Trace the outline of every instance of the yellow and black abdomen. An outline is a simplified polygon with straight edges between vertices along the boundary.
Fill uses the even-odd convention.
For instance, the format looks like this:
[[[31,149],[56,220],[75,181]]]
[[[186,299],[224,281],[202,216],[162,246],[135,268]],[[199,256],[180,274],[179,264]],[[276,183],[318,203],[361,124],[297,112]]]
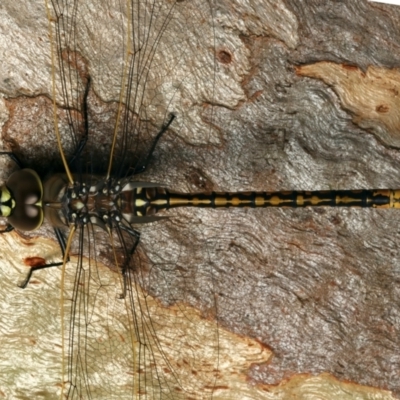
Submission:
[[[385,208],[400,208],[400,191],[395,191],[389,190],[341,190],[319,191],[293,191],[271,192],[259,192],[241,193],[232,196],[228,193],[229,206],[231,206],[236,202],[240,202],[240,206],[259,207],[362,207]],[[217,197],[217,203],[223,203],[223,200]],[[234,203],[230,199],[235,199]]]
[[[362,207],[385,208],[400,208],[400,190],[392,190],[388,189],[378,190],[341,190],[319,191],[291,191],[269,192],[252,192],[220,193],[216,192],[191,194],[185,193],[175,193],[162,188],[152,188],[151,190],[147,189],[140,191],[140,201],[138,201],[138,192],[133,196],[136,201],[136,205],[141,207],[134,207],[142,216],[152,214],[163,209],[182,207],[217,208],[240,207],[260,208],[267,207]]]
[[[169,194],[169,207],[189,206],[218,208],[219,207],[249,207],[253,208],[260,207],[353,207],[400,208],[400,191],[386,190],[334,190],[330,191],[291,191],[269,192],[251,192],[221,193],[213,192],[209,194],[200,194],[188,195],[172,193]]]

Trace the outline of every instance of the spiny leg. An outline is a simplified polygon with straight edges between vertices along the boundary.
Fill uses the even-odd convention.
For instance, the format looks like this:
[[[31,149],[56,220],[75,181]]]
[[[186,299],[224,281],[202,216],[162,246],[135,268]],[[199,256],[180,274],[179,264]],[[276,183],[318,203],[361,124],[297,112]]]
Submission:
[[[23,289],[27,286],[31,278],[34,271],[55,267],[63,265],[62,261],[58,262],[57,262],[41,265],[31,267],[24,281],[19,284],[18,286]],[[64,237],[62,234],[61,230],[57,228],[54,228],[54,231],[61,249],[62,255],[63,260],[64,258],[66,246]],[[69,262],[69,254],[67,257],[67,262]]]
[[[122,267],[123,287],[123,291],[119,297],[121,299],[125,298],[126,296],[127,280],[127,276],[128,266],[132,257],[135,252],[140,240],[140,232],[137,231],[131,228],[125,226],[121,224],[119,227],[120,228],[126,232],[133,238],[134,238],[135,242],[132,247],[126,255],[126,259],[124,262],[124,266]],[[123,240],[121,231],[117,231],[120,238],[121,244],[122,242],[125,246],[124,240]]]
[[[167,130],[175,118],[175,114],[171,114],[171,116],[169,120],[166,125],[165,124],[155,138],[149,151],[142,165],[140,166],[135,167],[134,171],[133,171],[132,175],[135,175],[141,173],[145,171],[149,163],[155,149],[158,142],[162,136]]]
[[[87,83],[84,94],[82,102],[82,109],[84,124],[84,135],[79,142],[75,150],[73,155],[69,161],[71,165],[81,154],[88,140],[89,131],[88,112],[88,107],[87,100],[90,88],[91,83],[91,79],[89,75],[87,78]]]

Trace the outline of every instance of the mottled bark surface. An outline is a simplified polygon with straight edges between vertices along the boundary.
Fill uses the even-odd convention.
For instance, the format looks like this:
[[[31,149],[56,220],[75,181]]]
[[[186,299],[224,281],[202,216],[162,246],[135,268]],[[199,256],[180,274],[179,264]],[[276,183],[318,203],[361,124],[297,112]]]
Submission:
[[[164,137],[143,180],[161,182],[173,189],[185,191],[292,190],[400,188],[400,121],[398,112],[400,85],[400,7],[358,1],[218,1],[215,10],[215,44],[211,41],[203,52],[206,59],[215,51],[215,85],[213,94],[208,93],[209,75],[198,73],[197,84],[182,94],[181,103],[191,106],[179,125]],[[400,398],[400,293],[399,212],[395,210],[337,209],[187,210],[170,212],[174,217],[169,224],[143,226],[141,255],[157,265],[169,259],[179,260],[180,273],[186,279],[192,273],[199,281],[191,286],[186,305],[195,307],[212,322],[218,320],[220,332],[230,331],[241,335],[220,344],[220,362],[223,367],[229,353],[238,353],[234,366],[222,381],[226,398],[293,398],[309,398],[312,394],[328,398]],[[50,79],[46,22],[41,2],[30,2],[26,15],[14,2],[6,3],[0,14],[1,48],[4,65],[0,72],[0,89],[6,98],[2,111],[4,148],[12,147],[25,162],[44,173],[57,157],[52,130],[51,106],[49,101]],[[52,288],[44,276],[22,294],[11,284],[19,279],[14,269],[14,275],[4,276],[9,292],[3,295],[3,316],[13,317],[12,326],[2,329],[2,341],[14,345],[18,335],[17,324],[36,332],[35,338],[22,335],[28,350],[38,352],[36,362],[44,357],[36,338],[48,338],[47,329],[54,328],[57,335],[57,309],[39,311]],[[152,293],[166,305],[175,297],[174,289],[183,286],[172,269],[160,269],[165,285],[152,286]],[[104,129],[106,113],[93,93],[91,117],[94,128]],[[4,250],[2,261],[24,273],[21,255]],[[251,352],[241,360],[237,347],[241,337],[251,347],[260,344],[258,357]],[[7,398],[11,380],[2,379],[1,390]],[[52,389],[41,398],[52,398],[59,382],[54,377]],[[13,370],[6,354],[0,363],[6,370]],[[37,316],[36,311],[50,316],[50,324]],[[57,371],[57,354],[48,353],[45,365],[52,356]],[[29,256],[43,256],[40,251],[28,252]],[[213,313],[216,298],[218,314]],[[30,294],[35,300],[23,301]],[[94,81],[94,91],[101,92]],[[269,360],[266,348],[273,354]]]

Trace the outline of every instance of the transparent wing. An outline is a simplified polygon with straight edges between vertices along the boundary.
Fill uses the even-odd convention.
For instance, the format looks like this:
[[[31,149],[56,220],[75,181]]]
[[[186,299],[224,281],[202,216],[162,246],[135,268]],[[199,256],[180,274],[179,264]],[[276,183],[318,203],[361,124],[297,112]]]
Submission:
[[[185,139],[193,129],[200,130],[200,134],[208,135],[210,130],[202,124],[204,108],[213,100],[214,88],[214,39],[212,14],[213,6],[209,0],[183,1],[119,1],[115,0],[59,1],[53,0],[58,58],[59,76],[56,80],[61,103],[67,108],[69,115],[69,124],[63,138],[71,137],[76,146],[88,130],[88,143],[86,147],[85,162],[91,162],[92,169],[103,167],[111,156],[113,160],[113,172],[126,175],[142,164],[154,139],[173,114],[177,116],[171,128],[175,135]],[[89,75],[91,80],[88,96],[88,127],[85,126],[85,94],[87,90]],[[110,155],[112,138],[116,138],[116,147]]]
[[[89,225],[78,228],[73,243],[64,286],[66,380],[64,392],[68,399],[195,398],[210,398],[215,389],[218,370],[218,344],[217,305],[210,256],[201,223],[197,220],[190,227],[180,224],[178,218],[144,226],[140,244],[136,235],[117,228],[111,234]],[[141,170],[156,136],[174,113],[175,119],[166,135],[182,141],[191,129],[197,129],[206,136],[210,133],[201,122],[205,105],[212,102],[214,86],[214,44],[211,2],[198,0],[189,2],[175,1],[53,1],[51,17],[57,54],[58,72],[56,76],[58,102],[65,107],[68,115],[68,125],[61,127],[63,146],[76,180],[92,180],[88,175],[105,174],[109,164],[112,177],[128,176]],[[167,185],[176,181],[175,169],[169,166],[179,162],[180,154],[172,151],[169,155],[169,163],[159,174]],[[152,169],[148,176],[157,177],[157,169]],[[202,313],[191,307],[202,304]],[[179,244],[182,238],[188,242],[184,245]],[[142,180],[151,180],[144,174]]]
[[[212,275],[205,248],[199,245],[190,247],[193,265],[186,265],[187,255],[179,254],[180,244],[170,243],[169,253],[155,254],[158,258],[167,257],[169,261],[150,260],[145,251],[140,247],[130,261],[130,268],[126,276],[126,291],[123,297],[124,281],[120,273],[115,270],[115,265],[127,257],[126,250],[134,245],[134,239],[129,237],[118,240],[118,232],[112,240],[97,233],[90,227],[78,233],[75,239],[78,251],[67,268],[64,289],[65,296],[66,338],[68,371],[65,387],[67,398],[120,399],[143,398],[181,399],[192,398],[211,398],[216,384],[216,376],[219,362],[218,327],[213,320],[216,316],[216,302]],[[207,299],[207,316],[189,306],[199,291]],[[169,237],[163,238],[173,226],[159,228],[157,235],[165,242]],[[108,263],[112,249],[112,241],[119,261],[113,264]],[[192,233],[188,240],[194,240],[200,231],[193,229],[184,231],[186,235]],[[80,254],[91,255],[86,258]]]

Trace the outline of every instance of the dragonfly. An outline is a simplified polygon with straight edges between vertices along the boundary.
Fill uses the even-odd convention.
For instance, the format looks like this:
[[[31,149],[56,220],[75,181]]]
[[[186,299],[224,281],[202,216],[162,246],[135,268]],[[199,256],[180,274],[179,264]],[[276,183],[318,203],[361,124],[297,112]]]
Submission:
[[[212,27],[205,26],[212,21],[212,7],[209,1],[193,3],[155,1],[150,4],[141,2],[102,2],[103,9],[93,9],[88,1],[54,1],[47,5],[50,41],[53,45],[52,64],[58,76],[54,81],[54,100],[59,96],[63,100],[66,123],[59,137],[59,153],[65,162],[63,174],[52,173],[50,179],[70,180],[68,169],[74,173],[72,181],[90,189],[103,165],[108,161],[109,167],[103,170],[102,180],[109,174],[111,186],[128,183],[127,178],[142,172],[157,142],[173,121],[176,129],[184,131],[185,117],[177,118],[170,112],[181,113],[180,93],[193,83],[193,72],[180,66],[189,65],[188,51],[207,30],[211,31],[207,39],[212,38]],[[65,350],[60,364],[64,366],[61,398],[184,398],[201,394],[208,398],[215,384],[216,362],[208,364],[203,357],[194,357],[194,339],[186,338],[181,331],[170,332],[173,322],[162,320],[162,305],[150,302],[149,291],[157,280],[174,286],[168,289],[170,298],[165,298],[162,304],[175,307],[175,326],[181,326],[186,321],[186,332],[196,325],[189,313],[183,311],[180,302],[190,295],[194,270],[187,277],[183,271],[171,282],[167,278],[180,255],[176,254],[173,261],[150,260],[135,250],[139,233],[129,227],[104,235],[103,229],[90,223],[86,227],[82,226],[68,238],[69,227],[60,221],[52,224],[66,256],[61,264],[74,266],[66,269],[62,292],[66,294],[62,300],[63,341],[61,345]],[[109,115],[113,125],[103,137],[98,130],[95,136],[90,133],[94,117],[93,106],[102,91],[109,94],[118,91],[117,101],[109,101],[108,111],[97,112],[97,116]],[[22,168],[6,182],[11,197],[2,204],[13,207],[15,197],[22,193],[11,183],[15,179],[26,188],[35,181],[41,191],[35,172],[12,157]],[[209,377],[198,380],[202,384],[183,383],[178,367],[179,363],[188,365],[194,373],[202,375],[202,369]],[[107,29],[107,37],[92,36],[88,22],[99,21],[96,12],[103,16],[106,28],[114,21],[116,29]],[[197,73],[213,73],[213,66],[190,56],[193,70]],[[217,329],[208,333],[211,359],[218,360]],[[25,210],[41,225],[40,198]],[[53,198],[46,219],[58,218],[59,199]],[[19,212],[14,209],[9,215],[9,226],[25,231],[30,230],[13,220]],[[190,27],[197,33],[181,39],[174,37],[173,33]],[[31,268],[33,278],[29,277],[19,286],[26,287],[45,265],[36,265]],[[101,263],[112,264],[115,271],[110,275],[101,271]],[[181,343],[174,352],[166,350],[166,343],[173,341]],[[89,65],[84,57],[104,57],[108,50],[107,58],[94,61]],[[216,302],[210,297],[210,315]],[[163,240],[163,228],[158,233],[158,241]],[[46,186],[52,191],[60,182]],[[113,374],[109,370],[112,365],[118,365]],[[158,272],[151,268],[156,265],[162,266]],[[45,267],[60,265],[59,260]],[[107,150],[102,154],[98,148],[102,146]],[[161,62],[164,68],[153,68]],[[125,318],[117,323],[121,313]],[[91,101],[92,111],[86,107]],[[21,177],[28,177],[29,183]]]
[[[113,233],[108,232],[105,222],[81,221],[75,229],[76,218],[67,224],[52,223],[57,227],[64,225],[69,228],[71,242],[65,243],[63,264],[67,275],[67,268],[77,273],[65,286],[65,293],[72,293],[71,299],[63,299],[67,309],[72,307],[66,338],[67,379],[63,391],[68,398],[109,398],[113,395],[121,397],[176,398],[188,396],[211,397],[218,386],[218,380],[213,371],[218,371],[218,363],[208,367],[211,377],[197,386],[187,388],[179,374],[179,368],[174,364],[175,358],[163,350],[162,332],[153,320],[153,311],[146,297],[153,281],[162,280],[169,286],[173,286],[169,266],[179,266],[177,259],[163,263],[146,260],[144,254],[136,252],[139,236],[137,230],[132,227],[139,223],[168,224],[165,220],[156,220],[164,208],[185,207],[217,208],[238,207],[285,207],[330,206],[392,208],[398,207],[399,192],[394,190],[256,192],[220,193],[216,192],[183,194],[139,179],[140,173],[144,172],[165,135],[175,130],[184,133],[185,116],[171,99],[179,93],[173,89],[167,97],[175,107],[163,107],[162,119],[151,116],[152,107],[161,107],[160,80],[146,75],[156,61],[168,59],[160,57],[146,58],[146,47],[159,50],[158,38],[163,39],[173,56],[165,65],[185,64],[184,50],[195,44],[180,41],[171,47],[170,31],[172,22],[184,20],[187,27],[194,24],[188,19],[197,13],[192,10],[178,11],[180,2],[167,2],[169,8],[149,15],[159,15],[163,24],[154,28],[156,34],[155,44],[148,38],[134,46],[134,35],[126,53],[110,45],[112,52],[127,55],[117,84],[109,83],[110,87],[116,86],[122,95],[112,119],[119,124],[110,138],[115,140],[115,151],[112,139],[105,137],[106,154],[111,161],[109,171],[100,176],[95,172],[108,158],[99,160],[98,144],[100,133],[90,134],[90,111],[86,110],[88,99],[96,93],[95,81],[101,81],[107,85],[107,64],[102,60],[89,67],[80,52],[92,46],[90,35],[77,30],[86,24],[78,19],[87,15],[83,3],[55,2],[50,7],[50,22],[55,30],[54,39],[57,45],[63,96],[67,104],[68,130],[60,136],[60,154],[65,154],[64,168],[75,172],[71,183],[65,175],[53,175],[50,182],[40,180],[50,190],[55,187],[72,188],[67,201],[79,196],[85,182],[89,192],[93,188],[106,188],[99,177],[113,189],[118,178],[127,186],[124,191],[135,199],[137,208],[134,221],[123,227],[116,219],[111,225]],[[109,335],[107,344],[92,338],[95,332],[106,330],[100,321],[94,318],[93,303],[105,301],[113,298],[113,312],[125,313],[132,333],[131,342],[122,347],[121,342]],[[108,347],[107,356],[112,357],[120,347],[120,353],[129,353],[124,366],[134,377],[123,383],[118,394],[106,392],[108,385],[106,381],[97,386],[97,375],[101,369],[90,350],[96,346],[99,353]],[[179,304],[179,300],[189,298],[193,286],[192,277],[181,273],[182,281],[176,285],[181,289],[181,295],[169,287],[170,298],[163,300],[167,304]],[[114,267],[111,282],[104,283],[97,267],[102,260],[112,260]],[[218,360],[218,327],[209,333],[212,358]],[[212,17],[212,3],[199,2],[195,4],[200,16]],[[21,179],[21,173],[32,174],[23,167],[7,180],[5,187],[12,193],[14,178]],[[136,27],[147,18],[132,19],[121,29],[134,32]],[[211,314],[217,315],[217,303],[213,295],[215,288],[208,288]],[[45,202],[47,209],[58,209],[60,202],[46,197]],[[8,221],[15,228],[24,230],[10,210]],[[191,73],[184,70],[177,83],[190,83]],[[102,301],[100,293],[104,287],[113,287],[113,295],[107,293]],[[123,70],[130,59],[134,59],[132,75]],[[71,138],[72,151],[66,151],[63,144],[69,134]],[[201,62],[194,70],[199,73],[206,70],[209,63]],[[191,346],[190,338],[183,339],[176,332],[173,338]],[[111,311],[105,319],[108,326],[114,321]],[[204,366],[194,361],[193,366],[198,371],[204,370]],[[153,270],[155,265],[162,266],[160,276]],[[141,65],[141,59],[145,68],[140,74],[135,69]],[[31,269],[34,274],[44,266],[40,265]],[[105,41],[99,39],[99,48],[104,49]],[[29,285],[30,273],[21,286]],[[189,319],[186,313],[182,312],[180,319]],[[74,196],[74,186],[77,181],[79,187]],[[92,69],[100,69],[100,78]],[[150,281],[148,270],[155,274]],[[99,232],[95,230],[97,225],[103,225]],[[4,203],[12,204],[10,196]],[[80,45],[73,44],[78,36]],[[141,76],[146,76],[144,82],[139,82]],[[211,91],[216,82],[212,78]],[[144,154],[144,158],[138,159],[139,154]],[[74,251],[78,259],[72,259]],[[148,94],[151,100],[144,100]]]

